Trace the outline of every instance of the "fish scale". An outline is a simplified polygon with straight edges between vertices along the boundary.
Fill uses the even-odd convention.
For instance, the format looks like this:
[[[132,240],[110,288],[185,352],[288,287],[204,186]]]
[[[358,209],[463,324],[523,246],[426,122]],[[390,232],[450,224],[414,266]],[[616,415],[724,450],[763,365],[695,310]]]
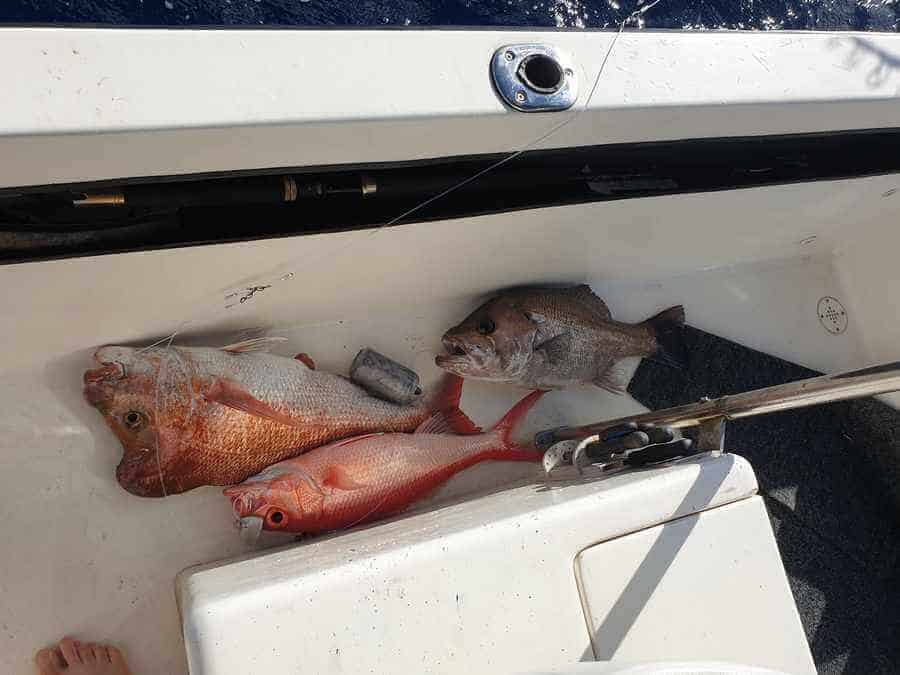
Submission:
[[[264,353],[205,348],[162,347],[144,351],[123,347],[104,347],[94,355],[99,367],[85,372],[85,398],[99,410],[125,450],[116,475],[123,488],[137,495],[157,497],[182,492],[203,485],[234,485],[270,465],[334,440],[373,431],[411,431],[434,411],[457,403],[461,384],[457,377],[446,381],[436,394],[403,406],[376,398],[344,377],[310,368],[300,360]]]
[[[683,350],[679,328],[684,322],[684,311],[682,306],[672,307],[641,323],[629,324],[613,320],[608,307],[586,284],[567,288],[530,288],[505,291],[480,306],[462,322],[444,334],[443,341],[447,354],[438,356],[435,361],[439,367],[463,377],[508,383],[535,389],[559,389],[582,384],[592,384],[617,392],[623,392],[627,383],[620,381],[614,367],[621,360],[630,357],[654,357],[675,366],[681,360]]]
[[[263,529],[310,533],[339,529],[374,520],[396,513],[431,492],[455,474],[481,461],[490,460],[539,461],[543,455],[533,447],[515,444],[511,437],[514,428],[544,392],[538,391],[528,395],[513,407],[490,432],[482,433],[457,408],[436,413],[414,433],[377,433],[338,441],[268,468],[260,475],[223,492],[231,498],[234,511],[243,519],[261,519]]]

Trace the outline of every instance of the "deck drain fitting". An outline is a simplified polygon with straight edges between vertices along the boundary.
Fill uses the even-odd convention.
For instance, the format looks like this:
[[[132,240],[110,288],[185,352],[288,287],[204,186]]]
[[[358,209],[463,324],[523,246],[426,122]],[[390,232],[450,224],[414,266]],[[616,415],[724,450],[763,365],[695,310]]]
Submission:
[[[574,104],[578,96],[578,81],[573,63],[567,54],[549,44],[515,44],[502,47],[493,54],[490,69],[494,86],[499,96],[509,106],[520,112],[549,112],[566,110]]]
[[[841,302],[835,298],[830,296],[825,296],[818,301],[817,308],[817,315],[822,326],[831,334],[841,334],[847,329],[848,323],[847,313]]]

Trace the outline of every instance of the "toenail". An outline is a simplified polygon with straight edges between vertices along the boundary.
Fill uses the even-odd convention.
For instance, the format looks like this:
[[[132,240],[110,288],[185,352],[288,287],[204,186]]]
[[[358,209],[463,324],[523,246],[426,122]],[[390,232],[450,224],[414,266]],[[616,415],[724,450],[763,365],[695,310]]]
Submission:
[[[44,648],[36,653],[35,658],[35,662],[43,673],[50,672],[58,672],[62,670],[66,667],[66,662],[58,648]]]
[[[62,639],[59,644],[59,647],[63,655],[64,659],[67,663],[70,661],[80,662],[80,655],[78,651],[78,643],[72,639],[67,637]]]

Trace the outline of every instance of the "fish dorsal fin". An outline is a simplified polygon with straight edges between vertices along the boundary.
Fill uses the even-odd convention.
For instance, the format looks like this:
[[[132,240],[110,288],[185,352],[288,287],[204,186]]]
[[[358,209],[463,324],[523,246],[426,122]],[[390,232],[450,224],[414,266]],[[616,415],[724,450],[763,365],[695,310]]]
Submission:
[[[335,448],[348,445],[366,439],[377,436],[385,435],[385,432],[372,432],[374,433],[365,434],[344,439],[335,442],[329,445],[331,448]]]
[[[585,284],[582,284],[562,290],[562,293],[576,300],[581,304],[596,312],[602,318],[608,319],[611,318],[611,314],[605,302],[595,294],[589,285]]]
[[[481,433],[482,429],[477,426],[458,408],[437,412],[427,419],[415,430],[415,434],[449,434],[468,435]]]
[[[270,336],[249,339],[227,345],[220,348],[221,350],[232,353],[242,353],[267,351],[273,347],[277,343],[285,342],[288,338],[281,336]]]
[[[335,465],[331,465],[326,471],[323,481],[324,486],[346,491],[351,491],[364,488],[367,485],[358,481],[353,478],[345,468]]]

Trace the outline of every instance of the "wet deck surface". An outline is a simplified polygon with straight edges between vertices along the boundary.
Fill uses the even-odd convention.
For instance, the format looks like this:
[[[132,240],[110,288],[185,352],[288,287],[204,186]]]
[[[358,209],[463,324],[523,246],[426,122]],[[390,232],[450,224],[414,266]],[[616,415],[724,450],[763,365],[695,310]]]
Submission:
[[[755,470],[817,668],[820,673],[895,673],[900,659],[900,606],[895,597],[900,579],[900,412],[876,400],[866,399],[730,422],[726,435],[726,448],[749,459]],[[698,330],[688,329],[690,366],[683,374],[645,360],[629,386],[629,393],[644,405],[656,409],[697,401],[702,396],[716,397],[810,377],[818,373]]]

